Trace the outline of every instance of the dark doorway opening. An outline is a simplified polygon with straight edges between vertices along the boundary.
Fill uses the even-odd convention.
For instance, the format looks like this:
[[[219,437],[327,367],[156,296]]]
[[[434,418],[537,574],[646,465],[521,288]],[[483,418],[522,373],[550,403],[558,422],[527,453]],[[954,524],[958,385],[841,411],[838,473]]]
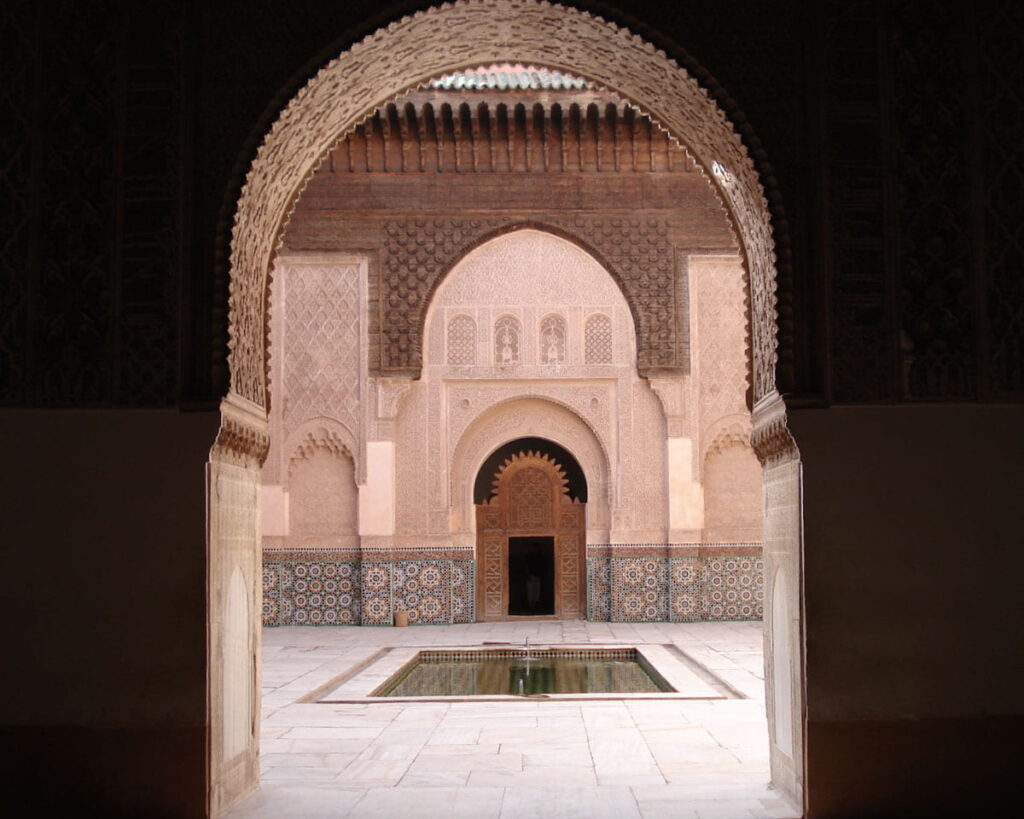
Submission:
[[[555,613],[554,586],[554,537],[510,537],[508,553],[509,603],[509,615],[551,615]]]

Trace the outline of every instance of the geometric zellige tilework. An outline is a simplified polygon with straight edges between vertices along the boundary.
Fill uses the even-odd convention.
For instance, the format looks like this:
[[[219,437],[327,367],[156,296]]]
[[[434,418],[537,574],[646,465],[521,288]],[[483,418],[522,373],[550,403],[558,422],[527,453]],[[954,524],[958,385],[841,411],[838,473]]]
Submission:
[[[264,561],[262,619],[264,626],[297,625],[392,625],[395,611],[406,611],[410,624],[475,623],[476,560],[468,559],[364,560],[331,560],[329,555],[320,560],[280,558]],[[586,618],[595,621],[632,622],[685,622],[763,619],[764,559],[758,556],[662,556],[595,556],[586,560],[587,588]]]
[[[593,620],[610,620],[614,622],[685,622],[762,619],[764,591],[763,558],[750,556],[682,557],[647,556],[643,557],[595,557],[587,559],[588,617]]]

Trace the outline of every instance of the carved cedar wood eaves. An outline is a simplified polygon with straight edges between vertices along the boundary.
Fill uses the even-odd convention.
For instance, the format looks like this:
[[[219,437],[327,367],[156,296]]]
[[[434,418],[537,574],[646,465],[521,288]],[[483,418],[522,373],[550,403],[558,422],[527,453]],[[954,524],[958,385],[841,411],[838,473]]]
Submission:
[[[634,107],[613,100],[601,105],[520,100],[513,94],[508,102],[497,100],[472,104],[454,98],[452,102],[392,103],[378,109],[335,147],[324,160],[331,172],[450,173],[524,172],[534,173],[597,172],[625,173],[699,171],[692,158],[653,121]]]

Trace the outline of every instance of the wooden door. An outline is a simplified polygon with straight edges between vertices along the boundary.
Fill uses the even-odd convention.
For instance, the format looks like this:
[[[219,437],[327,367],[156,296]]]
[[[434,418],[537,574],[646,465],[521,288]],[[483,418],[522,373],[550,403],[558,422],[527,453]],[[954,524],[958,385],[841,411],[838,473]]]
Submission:
[[[568,495],[565,473],[550,457],[534,452],[519,454],[504,463],[494,477],[494,493],[488,502],[477,506],[477,603],[478,619],[484,621],[505,619],[509,616],[508,537],[553,537],[555,552],[555,612],[559,618],[570,619],[584,616],[586,599],[584,578],[585,520],[585,505],[574,500]]]
[[[585,504],[570,502],[561,504],[558,517],[559,527],[555,535],[556,593],[556,613],[562,619],[572,619],[583,618],[586,613],[585,558]]]
[[[508,540],[504,523],[504,511],[499,505],[478,505],[477,510],[477,620],[485,621],[505,619],[508,612]]]

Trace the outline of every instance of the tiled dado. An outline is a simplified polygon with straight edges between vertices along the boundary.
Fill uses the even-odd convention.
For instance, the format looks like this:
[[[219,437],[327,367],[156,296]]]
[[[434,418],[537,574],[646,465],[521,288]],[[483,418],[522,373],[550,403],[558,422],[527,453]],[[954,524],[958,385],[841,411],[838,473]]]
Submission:
[[[391,625],[396,611],[406,611],[410,624],[443,624],[471,622],[475,620],[473,593],[475,587],[473,560],[449,549],[441,552],[407,550],[388,552],[362,552],[327,550],[264,550],[263,555],[263,625]]]
[[[588,589],[588,619],[619,622],[737,620],[759,619],[763,617],[764,578],[760,544],[729,544],[673,546],[643,544],[591,547],[588,551],[587,567]]]
[[[396,611],[407,611],[410,624],[442,624],[475,622],[475,565],[471,550],[264,550],[263,555],[263,624],[268,625],[391,625]],[[735,620],[760,619],[763,615],[763,562],[760,543],[704,545],[618,544],[587,547],[588,619],[619,622]]]

